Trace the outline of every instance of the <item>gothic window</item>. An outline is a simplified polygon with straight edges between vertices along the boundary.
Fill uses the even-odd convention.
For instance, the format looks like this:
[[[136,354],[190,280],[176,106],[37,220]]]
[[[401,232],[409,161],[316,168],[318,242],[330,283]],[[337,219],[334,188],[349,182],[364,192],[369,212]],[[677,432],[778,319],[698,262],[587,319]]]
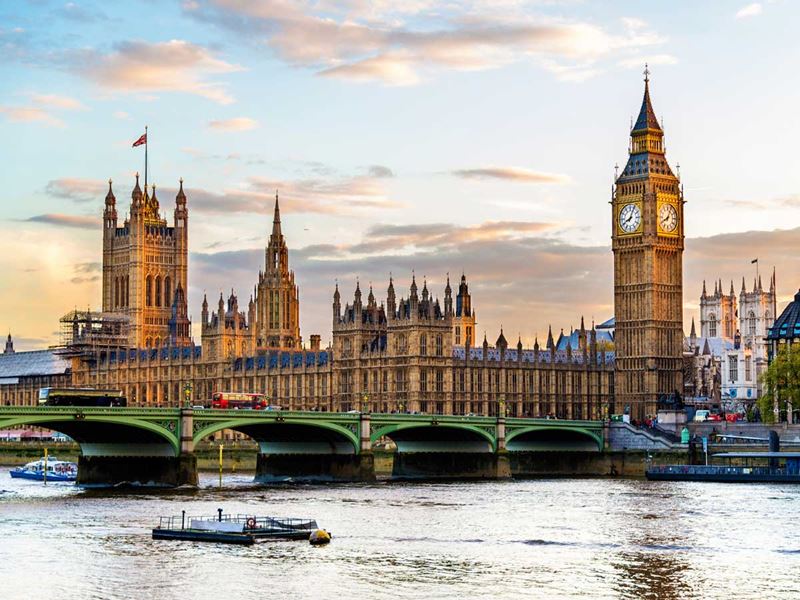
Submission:
[[[124,282],[124,286],[123,303],[124,306],[129,306],[129,276],[126,275]]]
[[[441,369],[436,369],[436,392],[444,392],[444,371]]]
[[[426,392],[428,388],[428,379],[427,374],[428,376],[427,370],[422,370],[420,373],[420,391],[422,392]]]
[[[745,380],[749,382],[752,380],[752,360],[751,356],[745,356]]]
[[[146,279],[145,292],[146,298],[145,305],[149,307],[152,305],[152,277],[148,275]]]
[[[161,306],[162,298],[162,281],[160,276],[157,276],[155,280],[155,305],[159,307]]]
[[[159,337],[155,338],[153,347],[155,348],[159,348],[161,344],[161,341]]]
[[[172,304],[171,281],[170,277],[166,277],[164,280],[164,307],[171,307]]]
[[[749,311],[748,316],[748,332],[751,334],[756,334],[756,317],[753,311]]]
[[[424,333],[420,337],[420,355],[422,356],[426,356],[427,354],[427,337]]]
[[[226,346],[226,358],[230,358],[233,356],[234,352],[234,345],[232,341],[228,341],[227,345]]]
[[[460,326],[456,326],[455,331],[455,344],[460,345],[461,343],[461,330]]]
[[[149,349],[151,347],[152,343],[152,342],[151,338],[146,338],[145,343],[145,347]]]
[[[717,324],[715,315],[711,314],[709,317],[709,337],[717,337]]]
[[[437,334],[435,341],[436,347],[436,356],[443,356],[443,338],[441,334]]]
[[[734,355],[729,357],[729,378],[731,383],[737,382],[738,378],[738,357]]]
[[[407,340],[405,334],[400,334],[398,337],[398,353],[403,354],[407,353]]]

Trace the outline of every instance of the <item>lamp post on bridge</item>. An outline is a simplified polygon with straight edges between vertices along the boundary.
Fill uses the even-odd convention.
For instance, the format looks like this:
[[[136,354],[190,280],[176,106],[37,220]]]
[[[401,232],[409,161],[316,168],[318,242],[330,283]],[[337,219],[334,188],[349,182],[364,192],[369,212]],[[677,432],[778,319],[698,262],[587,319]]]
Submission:
[[[498,413],[496,427],[497,452],[506,452],[506,437],[505,432],[506,406],[505,395],[502,394],[498,406]]]

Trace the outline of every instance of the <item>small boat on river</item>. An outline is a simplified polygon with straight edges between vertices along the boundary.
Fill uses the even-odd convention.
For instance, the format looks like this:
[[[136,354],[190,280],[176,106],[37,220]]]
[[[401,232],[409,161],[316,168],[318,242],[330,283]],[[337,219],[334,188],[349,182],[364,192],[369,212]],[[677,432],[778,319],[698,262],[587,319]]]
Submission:
[[[78,468],[76,463],[65,461],[61,461],[54,457],[50,457],[46,459],[44,457],[38,460],[26,464],[26,465],[14,468],[10,472],[11,477],[39,481],[45,481],[60,482],[72,482],[76,481]]]
[[[152,530],[152,539],[198,541],[250,545],[262,540],[309,540],[310,535],[319,528],[314,519],[265,517],[250,515],[225,515],[220,510],[218,515],[213,517],[189,517],[184,512],[181,516],[161,517],[158,527]]]

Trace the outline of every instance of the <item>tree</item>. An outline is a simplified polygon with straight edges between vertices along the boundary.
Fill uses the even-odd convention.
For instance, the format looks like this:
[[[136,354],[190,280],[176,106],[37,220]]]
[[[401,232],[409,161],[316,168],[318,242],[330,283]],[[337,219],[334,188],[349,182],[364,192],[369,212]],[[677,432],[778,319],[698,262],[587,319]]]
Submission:
[[[759,401],[759,406],[765,421],[772,422],[775,418],[775,399],[780,414],[786,414],[787,405],[791,403],[792,409],[800,409],[800,348],[793,348],[789,345],[782,345],[766,371],[761,376],[766,389],[766,394]]]

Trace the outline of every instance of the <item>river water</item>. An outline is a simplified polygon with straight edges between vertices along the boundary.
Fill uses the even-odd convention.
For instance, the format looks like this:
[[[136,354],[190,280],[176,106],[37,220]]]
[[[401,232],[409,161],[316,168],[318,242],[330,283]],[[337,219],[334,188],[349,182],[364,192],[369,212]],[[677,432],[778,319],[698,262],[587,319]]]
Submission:
[[[50,484],[13,480],[4,472],[0,477],[0,599],[177,599],[322,598],[328,599],[539,598],[800,598],[800,486],[648,482],[639,480],[573,479],[475,483],[285,486],[257,487],[247,475],[226,477],[222,490],[213,474],[202,475],[199,491],[85,491],[66,484]],[[227,512],[314,518],[335,536],[328,547],[312,547],[304,542],[271,542],[245,547],[151,540],[150,531],[161,514],[213,515],[219,507]]]

